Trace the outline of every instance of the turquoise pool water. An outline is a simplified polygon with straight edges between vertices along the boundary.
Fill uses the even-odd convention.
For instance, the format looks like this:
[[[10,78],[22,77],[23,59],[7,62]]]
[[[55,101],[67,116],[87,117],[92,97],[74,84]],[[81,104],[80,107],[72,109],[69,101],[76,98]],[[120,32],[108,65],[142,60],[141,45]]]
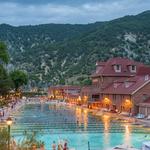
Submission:
[[[11,129],[11,134],[17,139],[21,139],[23,134],[25,131],[30,132],[37,131],[37,139],[44,141],[46,146],[46,150],[50,150],[52,142],[56,140],[56,144],[60,139],[65,139],[68,141],[69,147],[74,148],[77,150],[88,150],[88,140],[90,144],[90,150],[105,150],[114,146],[122,144],[126,144],[135,146],[136,148],[140,148],[143,141],[150,139],[150,129],[141,127],[136,125],[132,125],[128,123],[123,120],[118,120],[115,118],[111,118],[108,116],[97,117],[93,116],[85,110],[79,108],[65,107],[54,107],[54,105],[48,104],[28,104],[21,108],[18,112],[13,114],[13,117],[16,118],[16,122],[14,124]]]

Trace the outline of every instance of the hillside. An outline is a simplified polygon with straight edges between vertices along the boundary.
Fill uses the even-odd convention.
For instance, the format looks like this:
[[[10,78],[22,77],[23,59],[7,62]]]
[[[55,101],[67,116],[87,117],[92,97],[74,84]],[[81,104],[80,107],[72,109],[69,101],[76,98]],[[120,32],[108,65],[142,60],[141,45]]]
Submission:
[[[87,77],[95,67],[95,62],[98,60],[105,60],[109,58],[118,56],[123,57],[128,57],[135,60],[150,64],[150,11],[147,11],[135,16],[125,16],[125,17],[106,22],[99,22],[91,24],[85,25],[54,24],[50,24],[31,26],[25,26],[15,27],[5,24],[0,25],[0,40],[5,41],[8,45],[9,51],[11,58],[11,65],[9,65],[9,69],[13,69],[15,67],[25,70],[29,73],[32,86],[33,84],[43,85],[44,83],[57,84],[64,84],[67,82],[75,84],[83,84],[87,83]],[[66,82],[65,79],[69,79]]]

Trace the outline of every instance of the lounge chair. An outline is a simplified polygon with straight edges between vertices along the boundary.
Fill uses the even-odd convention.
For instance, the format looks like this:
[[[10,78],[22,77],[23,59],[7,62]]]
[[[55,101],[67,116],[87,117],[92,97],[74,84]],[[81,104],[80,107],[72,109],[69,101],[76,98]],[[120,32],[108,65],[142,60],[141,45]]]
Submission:
[[[128,145],[121,144],[123,145],[119,145],[113,148],[112,150],[138,150],[133,147]]]
[[[150,115],[148,115],[146,119],[149,120],[150,120]]]
[[[127,116],[129,116],[131,114],[127,112],[121,112],[120,115]]]
[[[134,117],[137,119],[144,119],[145,117],[145,115],[143,114],[138,114],[138,115]]]

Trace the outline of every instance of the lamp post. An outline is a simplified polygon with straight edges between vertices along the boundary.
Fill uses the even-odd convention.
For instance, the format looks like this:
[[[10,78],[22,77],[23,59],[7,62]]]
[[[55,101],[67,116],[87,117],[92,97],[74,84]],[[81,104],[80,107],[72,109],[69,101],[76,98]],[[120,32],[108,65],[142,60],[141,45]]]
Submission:
[[[12,120],[9,116],[6,121],[8,126],[8,150],[10,150],[10,127],[12,123]]]

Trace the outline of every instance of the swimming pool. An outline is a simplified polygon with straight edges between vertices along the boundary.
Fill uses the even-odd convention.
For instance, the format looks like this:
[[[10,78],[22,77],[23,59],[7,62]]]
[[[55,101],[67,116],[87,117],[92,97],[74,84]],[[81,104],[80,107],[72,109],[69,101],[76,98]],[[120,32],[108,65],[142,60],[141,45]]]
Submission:
[[[141,127],[136,125],[132,125],[128,123],[123,120],[118,120],[109,116],[105,115],[101,117],[96,117],[92,115],[85,109],[60,106],[57,107],[51,104],[28,104],[23,107],[17,112],[11,115],[17,120],[11,129],[11,134],[17,139],[22,138],[22,136],[25,131],[30,132],[37,131],[38,135],[37,139],[44,141],[46,146],[46,150],[51,150],[51,145],[53,141],[57,141],[61,139],[67,139],[70,148],[71,147],[76,148],[76,150],[88,150],[88,141],[90,146],[90,150],[104,150],[111,147],[122,144],[126,144],[135,146],[136,148],[140,148],[143,141],[150,139],[150,129]]]

